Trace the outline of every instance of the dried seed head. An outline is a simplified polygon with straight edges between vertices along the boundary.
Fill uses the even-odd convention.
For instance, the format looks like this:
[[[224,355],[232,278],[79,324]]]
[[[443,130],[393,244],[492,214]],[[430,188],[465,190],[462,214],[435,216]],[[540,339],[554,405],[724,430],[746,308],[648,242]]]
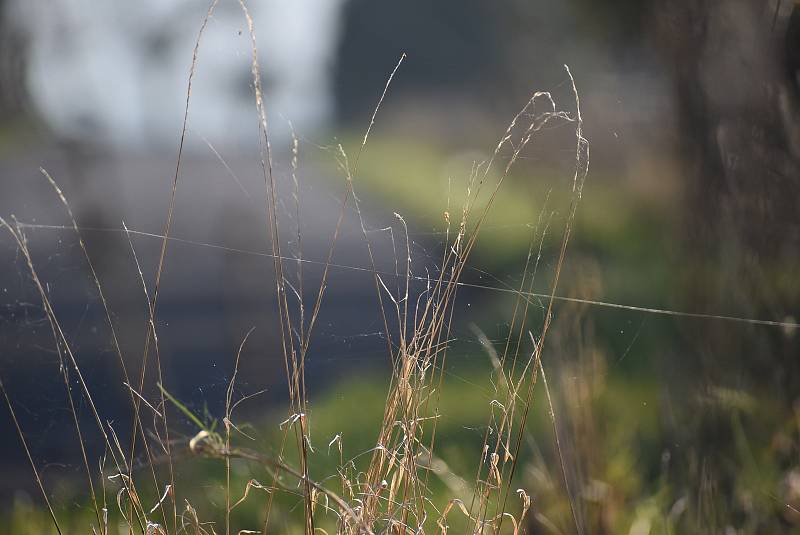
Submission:
[[[203,450],[203,446],[210,436],[208,432],[203,430],[198,433],[190,440],[189,445],[190,450],[194,453],[199,453]]]

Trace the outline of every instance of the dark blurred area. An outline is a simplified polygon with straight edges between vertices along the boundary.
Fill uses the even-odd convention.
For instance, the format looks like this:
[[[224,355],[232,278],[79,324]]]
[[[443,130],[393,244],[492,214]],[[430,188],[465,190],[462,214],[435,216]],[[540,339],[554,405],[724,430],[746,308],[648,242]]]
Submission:
[[[581,99],[585,133],[591,144],[591,167],[561,292],[569,297],[696,314],[764,320],[784,326],[569,305],[560,312],[554,366],[563,377],[562,401],[577,481],[613,482],[614,465],[599,452],[604,449],[629,452],[640,482],[586,498],[583,518],[589,533],[619,532],[613,512],[642,506],[641,496],[670,495],[665,517],[692,508],[697,532],[770,533],[800,529],[800,350],[796,326],[800,302],[800,4],[786,0],[534,2],[328,0],[308,3],[253,2],[252,9],[276,161],[285,256],[307,258],[304,298],[313,299],[340,210],[344,183],[335,162],[338,141],[354,153],[391,72],[403,52],[407,55],[390,86],[364,157],[359,193],[381,271],[396,272],[397,237],[375,229],[398,228],[393,211],[406,216],[422,273],[441,246],[441,209],[419,199],[421,184],[437,197],[457,162],[486,157],[533,90],[550,91],[570,108],[571,89],[563,65],[570,65]],[[174,174],[192,52],[207,6],[180,0],[94,6],[64,2],[1,0],[0,18],[0,218],[21,224],[40,275],[107,418],[128,427],[128,401],[101,302],[63,205],[39,170],[44,167],[64,190],[98,274],[133,378],[138,376],[147,320],[145,291],[152,291]],[[245,392],[267,389],[263,402],[277,408],[286,392],[277,321],[247,24],[236,2],[221,2],[200,45],[174,218],[157,316],[166,385],[190,406],[219,414],[236,349],[250,326],[257,326],[243,358]],[[64,389],[50,329],[24,259],[5,229],[0,240],[0,371],[46,478],[68,480],[80,473]],[[338,269],[331,275],[309,366],[312,390],[336,390],[336,380],[387,366],[366,250],[356,212],[348,205],[333,262],[359,269]],[[509,187],[518,203],[540,206],[541,193],[570,179],[574,133],[554,130],[527,152]],[[507,219],[523,231],[522,242],[496,240],[476,253],[475,266],[512,285],[527,253],[529,215],[505,208]],[[21,490],[36,492],[11,421],[0,416],[0,510]],[[468,322],[497,326],[509,320],[498,295],[467,288],[458,298],[473,305],[459,316],[458,337],[469,338]],[[658,406],[645,416],[611,409],[638,406],[641,397]],[[292,133],[299,137],[298,189],[292,183]],[[533,520],[529,533],[551,533]],[[632,427],[614,434],[616,418]],[[742,481],[762,485],[745,493]],[[542,489],[541,508],[553,503]],[[416,178],[418,168],[436,176]]]

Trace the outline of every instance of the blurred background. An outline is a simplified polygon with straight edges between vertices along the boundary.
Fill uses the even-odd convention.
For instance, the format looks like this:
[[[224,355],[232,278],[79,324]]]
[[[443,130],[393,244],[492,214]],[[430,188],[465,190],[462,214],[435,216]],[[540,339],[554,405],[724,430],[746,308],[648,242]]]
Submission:
[[[576,111],[567,64],[578,88],[591,161],[559,292],[563,297],[635,307],[628,309],[581,302],[560,302],[546,352],[581,525],[589,533],[648,533],[660,526],[686,533],[773,533],[800,530],[800,354],[795,324],[800,316],[800,4],[787,0],[675,1],[460,1],[271,0],[250,2],[278,185],[282,253],[303,268],[302,298],[313,301],[341,208],[345,186],[340,143],[352,163],[376,105],[401,54],[406,54],[388,91],[353,179],[379,272],[394,273],[408,242],[416,274],[433,274],[447,238],[444,213],[458,214],[472,166],[489,157],[509,122],[535,91],[550,91],[561,109]],[[39,167],[61,186],[87,245],[132,375],[139,370],[148,320],[146,291],[152,292],[175,170],[194,46],[209,5],[193,0],[99,3],[76,0],[1,0],[0,10],[0,216],[23,230],[40,277],[105,419],[129,428],[128,399],[100,298],[65,209]],[[164,385],[194,411],[220,418],[237,348],[250,327],[256,328],[242,356],[242,393],[264,392],[241,408],[256,429],[284,419],[286,394],[252,74],[250,30],[238,2],[225,0],[216,7],[200,43],[188,110],[187,130],[157,314]],[[569,205],[561,194],[571,186],[575,155],[574,129],[563,124],[541,133],[504,184],[472,258],[459,298],[446,386],[459,394],[447,419],[443,456],[470,473],[472,460],[457,444],[480,442],[491,395],[486,377],[492,365],[471,324],[499,343],[507,333],[514,300],[504,289],[517,286],[541,214],[555,222],[543,245],[540,291],[547,294]],[[389,364],[360,218],[351,204],[346,207],[307,371],[320,444],[342,432],[354,454],[373,445],[369,418],[379,419]],[[42,474],[61,511],[80,510],[81,464],[50,326],[20,248],[5,230],[0,238],[0,371]],[[544,404],[532,415],[530,449],[518,478],[534,499],[530,533],[570,533],[574,528],[558,473]],[[37,507],[37,490],[10,419],[0,410],[0,518]],[[103,454],[99,440],[88,437],[91,456]],[[407,240],[395,212],[409,225]]]

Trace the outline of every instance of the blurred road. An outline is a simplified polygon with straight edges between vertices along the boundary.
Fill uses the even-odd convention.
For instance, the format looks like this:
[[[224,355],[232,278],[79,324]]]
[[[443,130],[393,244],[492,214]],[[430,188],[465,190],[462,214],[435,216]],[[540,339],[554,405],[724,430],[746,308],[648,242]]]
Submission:
[[[51,146],[40,151],[0,157],[0,214],[7,219],[13,213],[24,226],[36,267],[93,392],[102,417],[114,421],[126,420],[128,399],[104,313],[65,210],[38,167],[46,168],[62,188],[81,228],[111,310],[130,375],[138,377],[146,328],[147,310],[142,284],[122,222],[132,231],[131,240],[151,295],[175,166],[174,154],[107,154]],[[256,328],[242,356],[241,392],[250,393],[266,388],[266,400],[285,400],[285,375],[275,303],[274,274],[266,215],[264,179],[258,154],[219,157],[212,151],[185,155],[179,181],[174,220],[158,302],[157,319],[159,345],[166,388],[195,409],[220,414],[237,347],[250,327]],[[10,235],[4,232],[0,241],[0,345],[3,349],[1,374],[17,407],[37,459],[55,471],[59,463],[78,458],[52,334],[24,261]],[[328,384],[352,367],[388,362],[374,284],[370,271],[334,268],[330,274],[308,361],[311,384]],[[302,292],[309,309],[317,292],[324,260],[339,216],[345,184],[341,177],[327,176],[301,162],[299,170],[301,236],[304,259]],[[298,256],[296,211],[290,169],[278,163],[274,172],[279,185],[279,217],[283,256]],[[333,262],[368,269],[370,265],[356,214],[350,203],[343,220]],[[11,460],[0,494],[31,478],[9,420],[1,417],[0,459]],[[395,272],[393,242],[388,232],[370,232],[381,271]],[[371,229],[396,224],[391,210],[381,213],[366,214]],[[283,265],[298,292],[297,262],[288,261]],[[151,364],[145,394],[153,395],[156,378]],[[396,249],[406,248],[402,237],[395,234]],[[82,405],[87,429],[92,425]]]

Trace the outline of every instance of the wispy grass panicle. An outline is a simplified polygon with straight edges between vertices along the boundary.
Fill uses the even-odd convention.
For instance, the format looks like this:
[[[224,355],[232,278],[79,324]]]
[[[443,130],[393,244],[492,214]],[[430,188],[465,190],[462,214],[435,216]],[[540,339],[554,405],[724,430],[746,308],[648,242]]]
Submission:
[[[393,213],[402,238],[391,235],[395,257],[394,275],[381,272],[357,191],[359,186],[359,164],[385,99],[407,56],[401,55],[387,79],[354,157],[339,143],[336,156],[344,177],[337,220],[313,297],[306,301],[313,280],[306,277],[301,226],[301,188],[298,176],[299,142],[293,130],[288,180],[294,199],[296,251],[294,259],[287,258],[282,240],[278,190],[282,176],[276,171],[254,25],[245,0],[238,0],[250,36],[252,82],[261,151],[266,236],[272,261],[280,343],[287,390],[287,412],[273,453],[264,453],[236,419],[235,408],[251,396],[235,397],[242,355],[253,328],[242,337],[227,386],[221,426],[198,415],[170,393],[169,378],[163,375],[157,328],[158,303],[174,218],[194,78],[203,34],[218,4],[212,1],[199,31],[191,61],[182,128],[154,281],[148,285],[127,227],[123,225],[147,306],[147,320],[139,376],[131,378],[115,329],[114,318],[66,198],[50,175],[43,171],[66,208],[102,302],[132,413],[130,444],[125,448],[95,402],[38,274],[21,225],[0,220],[22,252],[45,309],[59,355],[94,512],[93,533],[110,534],[109,527],[121,523],[128,532],[146,535],[213,534],[218,529],[214,523],[201,521],[205,509],[184,499],[175,466],[181,454],[218,460],[224,471],[222,511],[213,517],[222,519],[225,535],[275,532],[293,511],[276,513],[276,495],[294,495],[303,505],[294,519],[307,535],[334,532],[344,535],[449,532],[455,515],[460,513],[467,533],[519,533],[532,504],[529,493],[515,486],[515,474],[539,372],[544,378],[543,353],[562,267],[588,167],[588,146],[582,132],[580,102],[571,71],[565,69],[574,93],[574,113],[560,109],[549,92],[535,92],[512,120],[488,160],[473,164],[462,206],[451,206],[451,198],[443,199],[444,242],[435,272],[415,272],[408,224],[403,214]],[[504,182],[535,136],[554,120],[574,127],[576,135],[575,171],[571,185],[571,201],[541,325],[536,335],[529,334],[531,305],[545,239],[552,231],[552,217],[546,202],[530,244],[521,281],[513,291],[516,297],[508,336],[498,348],[480,331],[476,334],[490,355],[493,371],[490,379],[495,396],[486,408],[490,416],[473,480],[466,483],[437,452],[437,427],[443,415],[441,401],[459,289],[481,231]],[[357,460],[345,458],[342,435],[336,435],[326,446],[339,452],[335,477],[313,478],[312,415],[306,381],[306,369],[344,218],[352,209],[370,262],[365,269],[372,276],[391,372],[377,429],[362,431],[374,435],[374,446]],[[114,468],[102,474],[101,492],[84,444],[83,429],[69,384],[74,374]],[[192,437],[176,439],[167,417],[171,410],[181,414],[197,427]],[[260,501],[250,529],[235,529],[232,512]],[[265,477],[249,479],[237,489],[236,463],[257,465]],[[154,356],[158,400],[148,400],[146,377],[151,352]],[[62,532],[35,463],[28,455],[57,532]],[[107,482],[119,486],[112,523],[105,496]],[[451,494],[443,502],[432,491],[433,478],[440,478]],[[515,494],[520,501],[513,515],[508,502]],[[142,418],[148,412],[154,418],[151,429]],[[18,424],[17,430],[27,450],[24,434]],[[290,266],[297,264],[293,284]],[[142,449],[146,462],[136,462]],[[167,464],[166,477],[157,465]],[[415,290],[421,280],[425,289]]]

